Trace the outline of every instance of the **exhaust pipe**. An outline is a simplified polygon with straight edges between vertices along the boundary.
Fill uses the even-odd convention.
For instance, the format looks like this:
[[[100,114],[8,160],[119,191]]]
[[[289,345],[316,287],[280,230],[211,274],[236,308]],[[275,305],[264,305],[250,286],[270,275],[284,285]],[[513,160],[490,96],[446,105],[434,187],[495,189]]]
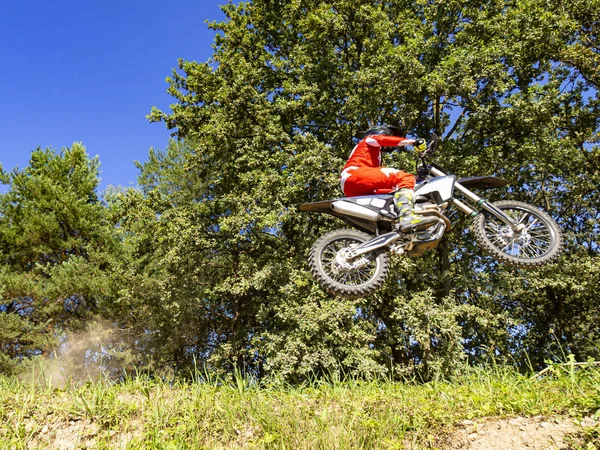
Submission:
[[[364,207],[357,204],[345,201],[336,201],[331,204],[331,209],[337,213],[344,214],[354,217],[372,221],[377,221],[382,219],[382,216],[376,212]]]

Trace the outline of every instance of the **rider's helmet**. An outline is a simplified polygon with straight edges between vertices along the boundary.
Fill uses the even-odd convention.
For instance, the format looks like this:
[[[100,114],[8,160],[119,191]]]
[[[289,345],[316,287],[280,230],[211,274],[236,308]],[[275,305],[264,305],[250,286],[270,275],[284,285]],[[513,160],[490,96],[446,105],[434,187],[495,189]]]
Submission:
[[[405,138],[406,136],[406,131],[401,122],[399,122],[397,126],[387,125],[387,126],[390,130],[391,131],[393,136],[395,136]]]
[[[366,131],[364,135],[365,137],[369,135],[386,135],[402,137],[406,137],[406,133],[405,129],[400,125],[402,125],[400,122],[399,126],[394,126],[385,124],[373,126]]]
[[[390,129],[387,125],[376,125],[378,126],[373,126],[368,129],[365,133],[364,136],[377,135],[392,135],[392,131]]]
[[[405,138],[406,136],[406,131],[402,128],[401,123],[398,124],[401,126],[395,126],[384,124],[376,126],[373,126],[366,131],[364,137],[371,135],[384,135],[395,136]],[[393,147],[383,146],[380,150],[385,153],[393,152],[396,149]]]

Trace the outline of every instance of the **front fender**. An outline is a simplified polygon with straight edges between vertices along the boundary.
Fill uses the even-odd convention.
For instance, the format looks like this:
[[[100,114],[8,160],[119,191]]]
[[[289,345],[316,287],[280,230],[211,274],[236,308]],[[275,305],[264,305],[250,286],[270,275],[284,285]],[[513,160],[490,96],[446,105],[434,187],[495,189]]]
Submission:
[[[463,186],[469,189],[491,189],[504,187],[510,184],[507,180],[498,177],[490,176],[476,176],[474,177],[468,177],[459,179],[456,181]]]

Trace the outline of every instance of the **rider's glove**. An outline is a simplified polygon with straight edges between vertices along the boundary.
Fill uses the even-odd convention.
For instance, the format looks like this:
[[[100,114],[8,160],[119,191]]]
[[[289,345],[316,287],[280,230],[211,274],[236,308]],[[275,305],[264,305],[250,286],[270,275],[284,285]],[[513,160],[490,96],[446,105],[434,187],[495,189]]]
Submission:
[[[415,150],[419,153],[423,153],[426,149],[426,143],[424,139],[420,138],[418,139],[417,139],[413,145]]]

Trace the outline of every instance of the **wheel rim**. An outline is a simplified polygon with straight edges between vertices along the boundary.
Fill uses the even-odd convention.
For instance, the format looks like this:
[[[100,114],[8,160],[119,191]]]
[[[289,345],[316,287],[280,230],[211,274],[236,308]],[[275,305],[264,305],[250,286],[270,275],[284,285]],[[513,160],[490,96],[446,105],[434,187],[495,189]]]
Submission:
[[[321,264],[324,274],[338,284],[349,286],[357,286],[369,283],[376,275],[378,271],[379,264],[377,259],[370,259],[363,255],[353,260],[347,260],[344,255],[355,247],[363,243],[360,239],[345,237],[330,242],[324,247],[321,253]]]
[[[550,252],[553,247],[553,243],[555,239],[555,233],[542,217],[530,211],[516,207],[500,208],[519,225],[524,225],[523,231],[519,232],[514,232],[511,228],[492,216],[487,217],[485,228],[486,235],[491,244],[500,251],[512,257],[523,259],[533,259],[542,257]]]

